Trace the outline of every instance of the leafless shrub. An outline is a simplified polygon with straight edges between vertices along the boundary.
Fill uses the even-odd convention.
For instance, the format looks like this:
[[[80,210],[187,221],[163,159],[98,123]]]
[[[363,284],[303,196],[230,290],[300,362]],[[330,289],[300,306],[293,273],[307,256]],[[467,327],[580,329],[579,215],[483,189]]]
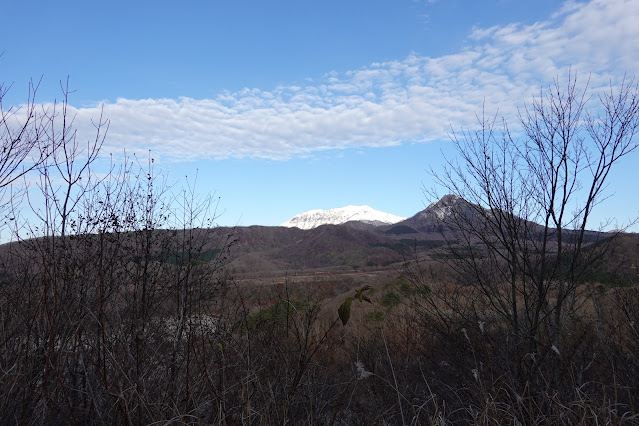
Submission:
[[[3,229],[15,232],[12,242],[0,248],[0,422],[38,424],[452,424],[524,424],[628,423],[637,422],[638,341],[639,301],[634,287],[609,288],[591,283],[594,261],[612,246],[586,231],[587,218],[600,197],[611,165],[636,148],[637,91],[631,83],[602,97],[604,112],[600,120],[585,113],[584,93],[570,76],[566,94],[555,84],[553,91],[522,114],[526,138],[520,144],[506,129],[497,137],[493,120],[482,120],[482,133],[466,133],[454,141],[461,150],[462,163],[451,162],[442,182],[471,202],[449,216],[449,228],[456,231],[443,262],[421,258],[407,259],[403,278],[390,291],[373,294],[368,283],[334,284],[330,293],[308,282],[304,287],[289,279],[283,284],[248,287],[231,279],[225,267],[235,237],[212,238],[216,205],[210,196],[199,197],[192,179],[176,197],[156,168],[153,158],[126,157],[102,175],[95,171],[108,122],[96,120],[96,137],[85,145],[77,140],[66,106],[66,87],[62,103],[42,112],[30,101],[35,114],[17,134],[13,123],[0,136],[12,155],[0,172],[0,191],[27,174],[36,183],[22,207],[32,208],[35,219],[20,219],[18,202],[4,191],[3,202],[13,218]],[[364,291],[371,302],[346,321],[336,311],[345,298],[364,300]],[[572,216],[567,208],[579,181],[592,197]],[[45,202],[38,203],[34,191],[39,190]],[[323,302],[335,293],[340,301]]]

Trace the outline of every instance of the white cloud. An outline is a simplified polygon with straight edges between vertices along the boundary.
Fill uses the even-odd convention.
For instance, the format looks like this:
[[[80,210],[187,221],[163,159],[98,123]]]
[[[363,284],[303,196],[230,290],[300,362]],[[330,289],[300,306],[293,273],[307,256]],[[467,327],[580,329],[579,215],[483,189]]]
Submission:
[[[583,75],[592,71],[591,86],[604,86],[610,77],[619,78],[624,72],[639,69],[639,57],[636,53],[636,44],[639,40],[639,2],[632,0],[594,0],[587,4],[570,2],[546,21],[525,25],[515,23],[475,30],[469,39],[469,47],[457,54],[434,58],[412,55],[402,60],[376,63],[364,68],[343,73],[330,73],[318,81],[308,81],[306,85],[281,86],[269,91],[247,89],[234,93],[223,93],[213,99],[121,99],[104,105],[105,114],[111,121],[106,150],[112,152],[150,149],[162,156],[178,159],[247,157],[281,159],[310,154],[317,150],[393,145],[407,141],[426,141],[445,138],[450,127],[472,126],[475,114],[485,100],[487,109],[512,117],[516,107],[557,76],[565,76],[569,66]],[[82,136],[91,131],[90,118],[99,116],[99,107],[76,109],[76,123]]]

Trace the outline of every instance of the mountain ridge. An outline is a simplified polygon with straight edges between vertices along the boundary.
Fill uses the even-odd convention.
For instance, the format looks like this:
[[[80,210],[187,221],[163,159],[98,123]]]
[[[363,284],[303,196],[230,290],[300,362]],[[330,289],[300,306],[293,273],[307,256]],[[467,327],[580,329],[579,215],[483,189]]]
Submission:
[[[338,224],[324,224],[308,229],[302,229],[297,226],[248,226],[201,228],[194,230],[198,237],[206,241],[201,250],[212,253],[223,253],[227,267],[232,274],[244,278],[250,277],[284,275],[305,270],[361,271],[371,268],[399,268],[409,259],[431,259],[441,255],[439,248],[455,242],[457,233],[455,225],[459,217],[472,219],[480,207],[454,195],[446,195],[411,217],[393,224],[371,224],[348,215],[340,218],[348,221]],[[586,230],[583,241],[589,245],[614,234]],[[10,249],[18,249],[22,242],[17,245],[0,245],[0,255]],[[174,252],[160,251],[152,254],[158,258]],[[157,233],[171,235],[177,231],[157,229]],[[134,238],[134,232],[118,238]],[[639,235],[631,235],[630,239],[639,239]],[[550,244],[554,237],[551,232]]]
[[[374,226],[391,225],[406,219],[406,218],[377,210],[367,205],[358,206],[352,205],[327,210],[321,209],[314,209],[296,215],[279,226],[288,228],[295,227],[305,230],[313,229],[323,225],[340,225],[349,222],[362,222]]]

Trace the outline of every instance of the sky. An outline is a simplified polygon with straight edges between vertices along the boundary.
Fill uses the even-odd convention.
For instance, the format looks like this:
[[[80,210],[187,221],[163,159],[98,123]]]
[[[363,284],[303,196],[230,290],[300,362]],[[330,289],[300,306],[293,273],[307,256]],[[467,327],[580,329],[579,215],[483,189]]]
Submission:
[[[277,225],[306,210],[362,205],[409,218],[433,201],[422,191],[434,184],[428,169],[440,170],[445,157],[455,156],[450,141],[451,129],[471,128],[483,104],[488,112],[500,114],[516,128],[516,112],[557,77],[564,78],[570,69],[594,89],[616,84],[639,69],[639,0],[560,1],[556,0],[464,0],[182,1],[42,1],[5,3],[0,48],[0,83],[12,86],[3,99],[3,106],[24,104],[30,79],[40,82],[36,101],[46,103],[61,100],[60,81],[68,81],[73,92],[69,100],[80,138],[91,139],[92,123],[102,110],[111,123],[102,153],[147,155],[150,150],[158,168],[173,181],[197,175],[198,189],[220,198],[217,223],[224,226]],[[592,225],[613,217],[620,226],[639,215],[637,188],[639,153],[624,158],[610,178],[609,197],[596,211]]]

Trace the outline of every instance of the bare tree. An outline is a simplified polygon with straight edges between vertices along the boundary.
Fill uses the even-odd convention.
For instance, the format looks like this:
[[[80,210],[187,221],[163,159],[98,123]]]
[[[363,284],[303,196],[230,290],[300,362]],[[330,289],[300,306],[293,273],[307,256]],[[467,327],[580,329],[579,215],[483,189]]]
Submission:
[[[211,196],[198,196],[193,182],[178,200],[172,193],[150,154],[146,162],[130,156],[96,172],[96,165],[109,122],[101,116],[95,122],[95,137],[85,142],[76,133],[68,99],[68,85],[62,85],[63,101],[49,105],[29,104],[34,117],[16,134],[18,114],[5,114],[5,166],[1,169],[0,190],[25,175],[33,183],[26,193],[29,205],[17,205],[10,192],[3,200],[16,216],[21,208],[31,208],[31,215],[20,220],[22,227],[13,228],[15,238],[11,244],[0,246],[0,348],[0,381],[5,385],[0,395],[0,420],[27,423],[148,423],[191,415],[205,406],[200,388],[191,385],[192,379],[198,384],[200,371],[193,366],[195,339],[204,339],[215,327],[210,314],[203,322],[194,317],[211,313],[207,310],[218,295],[225,276],[219,274],[225,258],[225,243],[211,238],[214,216]]]
[[[519,112],[520,129],[513,133],[504,120],[499,126],[497,116],[487,116],[484,110],[478,117],[478,130],[453,132],[452,139],[459,157],[448,160],[443,173],[432,172],[438,185],[461,198],[451,200],[454,207],[446,220],[447,230],[452,231],[445,260],[456,271],[461,283],[471,285],[465,296],[455,299],[454,310],[482,324],[490,320],[497,326],[507,325],[521,378],[528,381],[550,356],[562,353],[567,319],[578,310],[580,285],[591,282],[592,274],[608,245],[602,242],[612,234],[589,231],[593,209],[606,198],[606,184],[612,170],[622,157],[636,150],[639,144],[636,135],[639,125],[639,92],[634,80],[624,79],[618,87],[613,86],[593,97],[587,83],[581,88],[577,83],[577,75],[571,72],[564,86],[558,79]],[[431,305],[442,307],[442,301]]]
[[[28,90],[27,100],[20,108],[12,107],[5,108],[3,101],[11,87],[0,85],[0,141],[2,148],[0,159],[0,188],[6,187],[39,165],[46,156],[46,151],[34,149],[40,148],[39,144],[43,142],[45,135],[46,125],[50,123],[50,117],[45,113],[41,114],[36,104],[36,95],[39,85],[31,81]]]
[[[31,171],[37,168],[46,160],[50,153],[49,141],[46,134],[52,118],[45,109],[41,109],[36,103],[36,96],[39,84],[31,81],[28,87],[27,101],[20,107],[11,106],[6,108],[3,101],[12,86],[0,85],[0,214],[7,215],[10,222],[15,219],[13,214],[9,214],[11,210],[16,208],[24,193],[24,188],[19,185],[14,188],[13,184]]]

